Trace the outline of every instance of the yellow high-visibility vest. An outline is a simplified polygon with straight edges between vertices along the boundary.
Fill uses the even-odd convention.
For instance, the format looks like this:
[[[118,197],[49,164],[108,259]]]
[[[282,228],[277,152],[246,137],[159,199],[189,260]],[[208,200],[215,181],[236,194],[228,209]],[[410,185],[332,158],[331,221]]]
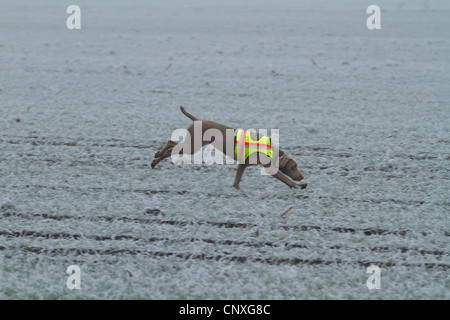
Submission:
[[[272,151],[270,138],[266,136],[262,136],[258,141],[251,139],[251,131],[247,131],[239,129],[236,134],[235,147],[235,154],[234,152],[235,159],[241,163],[245,163],[248,156],[255,152],[261,152],[272,158]]]

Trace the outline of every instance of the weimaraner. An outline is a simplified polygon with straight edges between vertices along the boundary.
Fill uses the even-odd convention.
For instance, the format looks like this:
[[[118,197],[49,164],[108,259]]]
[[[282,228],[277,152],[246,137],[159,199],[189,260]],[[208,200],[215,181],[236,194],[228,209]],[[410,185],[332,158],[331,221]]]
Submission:
[[[151,165],[153,169],[161,160],[177,154],[195,154],[199,149],[208,144],[211,144],[232,159],[236,159],[235,150],[235,143],[238,130],[209,120],[200,120],[186,111],[182,105],[179,109],[188,117],[195,122],[188,127],[186,137],[184,141],[179,143],[170,140],[155,154],[154,159]],[[306,188],[307,183],[297,184],[291,181],[288,177],[296,181],[300,181],[304,178],[299,171],[295,161],[275,145],[271,145],[272,153],[275,156],[270,157],[266,154],[261,152],[255,152],[249,155],[244,163],[239,163],[233,186],[239,190],[239,183],[246,166],[254,164],[262,164],[267,172],[287,185],[291,188]],[[255,132],[251,132],[251,136],[253,140],[260,140],[260,135]],[[201,139],[199,140],[198,134],[201,134]],[[222,137],[222,139],[216,139],[216,137]],[[201,128],[201,131],[195,128]]]

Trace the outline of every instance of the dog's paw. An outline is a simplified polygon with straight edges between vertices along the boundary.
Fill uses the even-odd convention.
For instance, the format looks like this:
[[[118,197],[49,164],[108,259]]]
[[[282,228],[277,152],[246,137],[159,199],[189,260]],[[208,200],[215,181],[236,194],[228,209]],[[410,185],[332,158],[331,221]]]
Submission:
[[[295,184],[294,187],[296,188],[305,189],[307,186],[307,184],[305,183],[301,184]]]

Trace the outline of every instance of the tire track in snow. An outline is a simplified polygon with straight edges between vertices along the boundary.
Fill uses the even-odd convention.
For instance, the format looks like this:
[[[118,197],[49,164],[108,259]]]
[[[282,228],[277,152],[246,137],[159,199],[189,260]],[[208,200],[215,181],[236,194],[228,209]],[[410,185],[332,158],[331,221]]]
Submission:
[[[227,261],[241,263],[258,263],[272,265],[288,265],[292,266],[299,265],[350,265],[355,263],[363,267],[367,267],[374,264],[380,267],[393,267],[397,266],[406,267],[416,267],[430,269],[438,268],[445,270],[450,269],[450,265],[439,263],[418,263],[418,264],[386,262],[379,261],[373,262],[369,262],[360,260],[352,262],[344,261],[340,259],[330,260],[324,260],[319,258],[315,259],[285,258],[268,258],[241,256],[237,256],[226,253],[217,255],[211,254],[198,254],[183,252],[183,253],[159,251],[131,250],[132,249],[108,249],[104,250],[73,248],[56,248],[50,249],[39,247],[21,247],[21,250],[26,253],[31,253],[39,255],[44,255],[52,257],[61,256],[66,256],[71,254],[80,255],[110,255],[115,256],[124,254],[133,256],[142,255],[152,258],[162,258],[173,257],[185,260],[219,261],[222,262]],[[0,252],[9,249],[0,245]]]
[[[175,194],[179,195],[190,194],[196,194],[196,192],[185,190],[163,190],[141,189],[125,189],[111,188],[95,187],[77,188],[66,186],[50,186],[34,184],[26,184],[28,185],[20,186],[14,185],[9,187],[19,189],[28,188],[32,188],[56,190],[72,190],[81,193],[89,194],[93,191],[100,192],[110,192],[112,191],[124,193],[138,193],[146,195],[163,194]],[[348,197],[338,197],[340,198],[329,196],[317,196],[316,199],[323,200],[334,200],[354,202],[372,203],[390,203],[404,205],[416,205],[414,206],[422,205],[429,202],[428,200],[402,200],[390,198],[380,199],[359,199]],[[299,194],[294,194],[292,197],[299,199],[308,199],[312,196]],[[236,194],[224,194],[220,197],[227,198],[235,198]],[[204,195],[213,197],[214,195],[208,193]],[[433,203],[435,205],[445,205],[447,204]]]
[[[75,220],[106,221],[118,221],[134,223],[149,224],[162,224],[180,227],[199,225],[211,226],[221,228],[239,228],[252,229],[259,226],[257,224],[227,221],[195,220],[190,221],[184,220],[175,220],[152,218],[134,218],[124,217],[102,216],[91,216],[87,217],[81,216],[59,215],[43,214],[26,214],[14,212],[4,212],[0,218],[6,218],[12,216],[19,217],[27,219],[34,218],[56,220],[60,221],[68,219]],[[404,236],[413,230],[391,230],[375,228],[361,228],[361,229],[345,227],[306,225],[266,225],[263,227],[272,230],[301,231],[309,231],[314,230],[320,232],[325,232],[329,231],[341,233],[361,233],[367,236],[378,235],[391,235]],[[427,236],[431,233],[422,231],[420,235]],[[159,209],[155,209],[154,214],[160,214]],[[446,237],[449,234],[445,233]]]
[[[46,145],[57,146],[82,147],[108,147],[129,148],[146,149],[150,149],[152,148],[157,149],[157,147],[153,145],[139,145],[123,143],[112,143],[108,142],[92,143],[80,143],[76,141],[65,142],[61,141],[39,140],[34,139],[32,140],[18,140],[10,139],[6,140],[0,139],[0,143],[19,144],[30,144],[34,146]]]
[[[26,230],[18,231],[10,231],[0,230],[0,235],[9,238],[28,237],[50,239],[68,239],[73,240],[92,239],[98,241],[113,241],[128,240],[138,242],[163,242],[167,244],[190,242],[201,242],[209,244],[230,246],[232,245],[258,248],[267,246],[281,248],[289,250],[297,248],[306,249],[316,249],[308,246],[302,244],[279,241],[278,243],[269,241],[239,241],[226,239],[216,240],[208,238],[188,238],[174,239],[166,237],[159,237],[143,238],[126,235],[107,236],[95,235],[87,235],[63,233],[62,232],[54,233],[44,233],[37,231]],[[428,250],[416,248],[400,247],[395,248],[385,247],[374,247],[370,248],[366,247],[361,248],[349,247],[335,245],[322,248],[334,250],[351,250],[358,251],[387,252],[398,251],[402,253],[413,252],[419,253],[423,255],[450,256],[450,253],[438,250]]]
[[[108,141],[92,142],[80,143],[78,138],[71,141],[57,141],[47,140],[43,137],[32,136],[30,137],[20,137],[20,139],[16,139],[5,137],[5,139],[0,139],[0,143],[16,144],[31,144],[35,146],[45,145],[58,146],[83,147],[119,148],[155,149],[156,150],[160,148],[160,145],[150,144],[152,145],[144,144],[133,144],[123,140],[119,143],[119,141]],[[370,157],[369,152],[365,153],[352,153],[345,151],[341,151],[330,148],[325,148],[310,146],[303,146],[298,148],[307,150],[311,153],[299,152],[292,152],[293,155],[302,156],[331,157],[345,158],[358,157]],[[440,158],[440,156],[431,154],[414,155],[406,154],[396,154],[395,157],[421,161],[424,160],[435,160]],[[450,155],[444,156],[446,157],[441,156],[442,160],[450,160]],[[295,149],[291,147],[285,150]],[[372,168],[369,166],[367,172]]]

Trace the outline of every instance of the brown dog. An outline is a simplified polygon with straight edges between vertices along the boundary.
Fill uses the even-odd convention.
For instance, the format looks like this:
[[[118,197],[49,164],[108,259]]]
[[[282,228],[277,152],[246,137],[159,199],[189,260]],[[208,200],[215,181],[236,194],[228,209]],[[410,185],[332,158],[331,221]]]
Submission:
[[[153,168],[162,160],[173,155],[180,154],[195,154],[199,149],[208,144],[211,144],[231,158],[235,160],[235,151],[234,144],[236,140],[237,130],[233,128],[208,120],[201,120],[190,114],[180,105],[180,110],[188,117],[195,122],[188,127],[185,141],[178,143],[169,139],[164,147],[157,152],[151,165]],[[234,183],[235,188],[239,189],[239,183],[246,166],[253,164],[262,164],[267,172],[292,188],[306,188],[307,184],[296,184],[287,178],[286,175],[296,181],[301,181],[303,178],[302,174],[298,171],[296,162],[277,147],[277,146],[271,145],[272,151],[275,156],[271,157],[261,152],[257,152],[250,154],[244,163],[239,163]],[[252,131],[251,135],[252,139],[259,140],[260,135]],[[222,139],[214,139],[217,137],[222,137]],[[197,137],[201,134],[201,140]]]

